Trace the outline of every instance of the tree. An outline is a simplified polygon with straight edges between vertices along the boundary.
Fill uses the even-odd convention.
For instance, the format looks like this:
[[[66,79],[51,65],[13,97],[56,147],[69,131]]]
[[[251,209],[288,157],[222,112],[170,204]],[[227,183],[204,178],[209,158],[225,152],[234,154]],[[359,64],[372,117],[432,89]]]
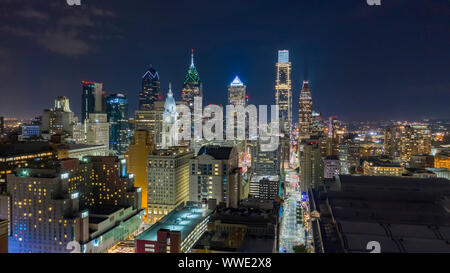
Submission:
[[[308,251],[307,247],[303,244],[302,245],[298,245],[293,247],[294,254],[295,253],[308,253]]]

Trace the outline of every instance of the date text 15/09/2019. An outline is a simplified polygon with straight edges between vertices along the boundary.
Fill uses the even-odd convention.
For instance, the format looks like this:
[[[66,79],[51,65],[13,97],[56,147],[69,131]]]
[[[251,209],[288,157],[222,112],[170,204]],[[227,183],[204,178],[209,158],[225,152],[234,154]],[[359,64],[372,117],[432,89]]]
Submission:
[[[190,259],[187,257],[184,259],[180,259],[178,262],[178,268],[202,268],[208,271],[215,266],[220,266],[224,268],[271,268],[272,264],[271,258],[221,258],[221,260],[216,262],[212,260],[204,259]]]

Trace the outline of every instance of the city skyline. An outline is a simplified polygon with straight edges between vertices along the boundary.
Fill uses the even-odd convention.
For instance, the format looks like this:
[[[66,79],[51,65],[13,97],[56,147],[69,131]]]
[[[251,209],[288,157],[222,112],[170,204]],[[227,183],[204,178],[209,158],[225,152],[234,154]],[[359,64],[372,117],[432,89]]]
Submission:
[[[298,266],[317,263],[306,258],[304,262],[288,254],[369,253],[450,253],[450,102],[449,0],[434,0],[268,1],[146,0],[130,1],[108,0],[0,0],[0,253],[144,253],[151,263],[169,270],[220,271],[275,269],[286,266],[285,257]],[[164,260],[157,253],[171,253]]]
[[[172,82],[175,99],[180,100],[183,82],[190,60],[190,50],[194,47],[196,66],[203,82],[205,103],[225,104],[227,100],[227,87],[237,74],[246,85],[250,104],[274,104],[277,50],[288,49],[292,65],[293,121],[297,120],[298,107],[297,103],[303,80],[310,80],[315,111],[322,112],[324,116],[337,115],[343,120],[364,119],[370,120],[389,119],[411,120],[425,118],[446,118],[450,116],[446,104],[448,93],[448,42],[439,30],[445,14],[438,9],[443,1],[430,2],[422,9],[414,9],[415,14],[403,10],[405,2],[385,3],[379,7],[368,6],[364,1],[355,1],[350,4],[329,2],[321,6],[311,3],[287,3],[281,8],[265,1],[261,2],[260,12],[253,15],[256,20],[272,11],[275,19],[282,19],[287,21],[271,20],[271,24],[250,22],[246,19],[226,14],[237,2],[214,4],[199,0],[193,7],[186,3],[138,3],[131,8],[118,1],[111,1],[107,7],[98,1],[92,1],[79,7],[68,7],[62,2],[49,5],[1,3],[13,11],[1,19],[3,24],[0,32],[9,39],[0,44],[2,64],[0,77],[3,83],[2,94],[8,100],[2,100],[0,114],[6,117],[33,118],[58,95],[67,95],[76,115],[81,118],[80,85],[81,80],[102,82],[107,93],[125,93],[130,103],[130,115],[137,109],[142,76],[151,63],[161,76],[162,94],[166,94],[168,82]],[[277,32],[278,37],[262,41],[259,37],[288,22],[292,23],[298,18],[298,28],[284,28]],[[197,6],[206,17],[202,20],[179,13],[182,9],[192,13]],[[158,16],[160,9],[174,8],[168,19]],[[139,24],[143,19],[132,19],[133,12],[137,18],[147,12],[151,22]],[[422,6],[425,1],[407,1],[411,9]],[[218,23],[206,11],[213,9],[219,12]],[[415,98],[424,92],[429,94],[426,104]],[[241,3],[238,10],[246,11],[251,8],[251,4]],[[148,37],[153,27],[160,29],[159,35]],[[413,61],[422,62],[420,67],[408,65]],[[44,34],[38,37],[31,32],[42,30]],[[25,74],[30,80],[20,81]],[[12,111],[20,106],[22,112]],[[433,18],[425,20],[433,11]],[[180,34],[178,27],[185,24]],[[358,22],[358,27],[348,27]],[[308,29],[302,27],[308,21]],[[234,38],[226,43],[227,37]],[[211,21],[210,25],[201,22]],[[133,41],[124,46],[127,40]],[[230,22],[222,25],[223,20]],[[402,22],[408,19],[408,25]],[[254,41],[259,41],[256,48]]]

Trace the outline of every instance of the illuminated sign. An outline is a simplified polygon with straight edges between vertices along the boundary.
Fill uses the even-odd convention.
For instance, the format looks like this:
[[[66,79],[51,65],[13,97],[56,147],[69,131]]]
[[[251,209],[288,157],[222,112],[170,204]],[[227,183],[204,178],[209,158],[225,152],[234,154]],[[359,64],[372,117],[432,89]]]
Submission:
[[[72,200],[75,199],[79,198],[79,194],[80,193],[76,192],[71,194],[71,198]]]
[[[307,195],[306,192],[302,192],[304,193],[301,193],[301,200],[302,202],[306,202]]]
[[[85,218],[89,216],[89,212],[88,211],[84,211],[83,213],[82,211],[81,218]]]
[[[68,179],[69,177],[69,173],[65,173],[61,174],[61,179]]]

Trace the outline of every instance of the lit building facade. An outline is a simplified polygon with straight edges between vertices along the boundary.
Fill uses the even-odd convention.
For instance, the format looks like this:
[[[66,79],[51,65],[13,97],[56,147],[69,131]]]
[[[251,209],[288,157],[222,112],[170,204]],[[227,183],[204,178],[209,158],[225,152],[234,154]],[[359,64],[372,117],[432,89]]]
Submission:
[[[450,169],[450,152],[439,152],[441,153],[437,153],[434,160],[434,168],[441,169]]]
[[[40,136],[40,126],[38,125],[31,124],[27,125],[23,125],[21,126],[22,132],[22,138],[25,139],[36,138]]]
[[[289,61],[289,50],[278,50],[278,61],[276,64],[277,73],[276,78],[276,87],[275,85],[276,93],[276,103],[279,107],[280,115],[280,127],[285,134],[290,135],[292,122],[292,88],[291,75],[292,65]]]
[[[161,95],[160,80],[158,72],[154,69],[152,65],[149,67],[142,77],[142,89],[139,95],[139,110],[144,111],[149,111],[154,109],[154,103],[161,100]]]
[[[43,112],[41,121],[40,132],[41,135],[47,135],[62,134],[69,136],[73,136],[74,118],[74,113],[70,110],[69,103],[69,99],[65,97],[58,97],[55,101],[55,107],[52,109],[47,109]]]
[[[249,194],[254,198],[265,200],[273,200],[280,196],[280,180],[278,176],[253,176],[250,182],[249,189]]]
[[[86,144],[91,145],[104,145],[109,148],[109,135],[110,125],[107,120],[107,114],[99,113],[92,113],[94,114],[89,114],[89,118],[87,122],[86,139]]]
[[[385,151],[387,155],[400,159],[403,165],[410,161],[412,155],[417,155],[422,154],[427,155],[431,154],[431,132],[427,125],[394,125],[387,128],[385,132],[385,140],[384,144]]]
[[[148,111],[148,110],[143,111],[141,110],[135,111],[134,128],[135,131],[144,130],[148,131],[151,135],[156,146],[157,145],[161,145],[162,127],[164,109],[165,101],[156,101],[153,105],[153,109]]]
[[[130,137],[128,109],[128,101],[125,95],[121,93],[117,93],[108,96],[106,100],[106,110],[108,121],[110,125],[109,134],[109,139],[110,149],[114,151],[118,154],[123,154],[128,150]]]
[[[143,212],[140,208],[140,189],[134,187],[132,177],[126,173],[126,163],[121,161],[116,157],[89,157],[81,161],[77,159],[68,159],[57,161],[47,161],[44,165],[36,164],[30,168],[18,169],[16,173],[8,175],[8,194],[11,198],[11,223],[10,252],[17,253],[58,253],[71,252],[72,248],[68,244],[74,241],[80,244],[79,252],[90,253],[96,253],[103,252],[113,245],[135,233],[141,226]]]
[[[148,218],[150,223],[154,224],[183,202],[188,201],[189,197],[189,180],[190,168],[189,161],[194,155],[192,151],[186,147],[172,147],[168,149],[154,150],[147,158],[148,163],[147,167],[148,183]]]
[[[373,160],[374,161],[368,160],[370,161],[364,161],[363,165],[364,171],[364,175],[369,176],[401,176],[406,172],[405,168],[400,165],[400,163],[390,162],[385,162]]]
[[[324,178],[327,179],[331,179],[341,174],[341,164],[339,158],[336,156],[329,156],[324,159]]]
[[[323,180],[324,172],[323,161],[321,153],[318,139],[303,139],[299,146],[299,154],[300,170],[301,182],[302,184],[301,189],[305,192],[312,188],[316,188],[322,184]]]
[[[130,146],[128,151],[125,155],[127,162],[128,171],[134,175],[135,186],[142,188],[142,208],[147,210],[147,204],[148,200],[147,189],[148,188],[147,181],[147,156],[152,153],[154,147],[152,138],[150,132],[145,130],[139,130],[134,132],[133,141]]]
[[[341,169],[341,174],[350,174],[355,168],[359,167],[360,163],[360,144],[352,141],[348,141],[339,145],[339,157]]]
[[[13,173],[14,169],[18,168],[27,167],[31,163],[37,161],[44,161],[58,158],[57,157],[57,152],[50,146],[48,142],[32,142],[30,143],[6,144],[0,144],[0,193],[2,188],[2,187],[6,185],[6,181],[7,175]]]
[[[190,160],[190,172],[189,195],[189,201],[201,202],[213,199],[218,203],[223,202],[227,202],[231,195],[237,195],[240,199],[240,194],[232,186],[237,179],[238,183],[241,179],[234,177],[236,173],[232,171],[238,167],[238,154],[236,148],[231,147],[205,146],[201,148],[196,157]],[[236,188],[240,191],[240,185]]]
[[[273,151],[265,151],[261,148],[262,144],[261,139],[257,139],[259,140],[249,142],[251,157],[251,166],[252,174],[257,176],[261,176],[274,175],[276,176],[281,174],[281,147],[279,144],[278,148]]]

